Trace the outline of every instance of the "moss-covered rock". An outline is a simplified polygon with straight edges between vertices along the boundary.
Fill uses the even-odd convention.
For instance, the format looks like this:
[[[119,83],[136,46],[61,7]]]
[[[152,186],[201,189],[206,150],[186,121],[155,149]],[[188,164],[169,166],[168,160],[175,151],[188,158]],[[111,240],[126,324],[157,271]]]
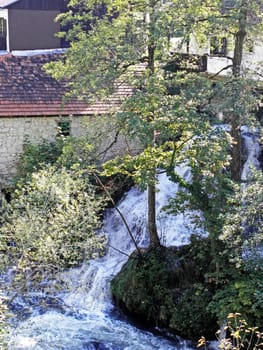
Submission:
[[[146,322],[163,329],[168,330],[189,339],[196,340],[203,335],[212,340],[218,327],[216,320],[207,307],[212,298],[213,292],[213,285],[210,286],[204,283],[205,281],[204,275],[210,262],[211,257],[207,248],[207,243],[200,239],[199,243],[178,248],[168,248],[160,247],[154,250],[150,250],[143,252],[141,256],[134,252],[120,272],[111,282],[111,289],[113,297],[116,303],[130,314],[138,317]],[[207,251],[201,251],[206,247]]]

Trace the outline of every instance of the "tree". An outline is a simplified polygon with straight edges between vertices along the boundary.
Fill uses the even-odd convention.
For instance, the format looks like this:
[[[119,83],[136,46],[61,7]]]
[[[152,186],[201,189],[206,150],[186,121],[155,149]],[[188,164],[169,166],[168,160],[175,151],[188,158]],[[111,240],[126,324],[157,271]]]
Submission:
[[[242,66],[243,54],[245,47],[245,42],[246,36],[251,35],[255,35],[255,31],[257,27],[262,28],[261,16],[260,11],[261,10],[259,1],[254,1],[242,0],[238,5],[237,27],[234,36],[235,40],[234,49],[233,62],[232,73],[234,78],[239,78],[242,72]],[[241,151],[241,135],[240,130],[242,117],[239,114],[234,112],[231,119],[231,130],[232,136],[234,141],[232,151],[232,157],[231,170],[232,178],[237,181],[241,181],[241,170],[242,166]]]
[[[203,133],[208,141],[214,131],[211,127],[207,107],[212,83],[194,75],[168,73],[168,78],[163,68],[170,57],[170,38],[173,33],[180,31],[186,39],[192,31],[198,33],[207,31],[207,20],[212,12],[218,14],[220,1],[189,1],[175,0],[164,3],[154,0],[115,1],[85,1],[85,19],[91,23],[89,31],[84,32],[81,25],[75,24],[67,35],[72,44],[65,55],[65,60],[49,65],[48,70],[58,79],[66,78],[70,80],[71,94],[83,96],[87,98],[101,98],[107,96],[116,90],[119,84],[127,84],[134,89],[131,98],[125,100],[116,116],[121,127],[132,138],[138,140],[142,147],[141,153],[137,155],[131,154],[110,164],[107,169],[108,173],[112,171],[130,173],[142,187],[148,186],[148,225],[151,247],[160,245],[156,224],[155,203],[157,175],[158,168],[166,169],[172,175],[175,164],[182,164],[190,152],[183,151],[189,147],[194,151],[202,144],[201,137]],[[74,20],[75,16],[81,17],[80,13],[69,12],[61,17],[62,24]],[[179,93],[172,95],[168,93],[168,82],[178,87]],[[106,10],[98,16],[95,15],[102,6]],[[71,1],[71,6],[77,5],[77,1]]]
[[[260,38],[262,31],[262,2],[257,0],[245,0],[229,1],[223,0],[221,14],[215,24],[214,30],[214,34],[220,37],[224,36],[233,39],[233,44],[232,65],[224,68],[232,68],[232,76],[227,78],[221,85],[221,95],[225,101],[221,106],[221,112],[225,113],[231,126],[231,135],[233,140],[231,153],[232,159],[230,164],[231,176],[233,180],[239,182],[241,181],[242,160],[242,145],[240,128],[243,123],[247,124],[251,122],[252,111],[254,110],[257,104],[256,99],[256,85],[257,73],[252,71],[254,81],[247,77],[246,70],[244,67],[244,55],[252,41],[256,41]]]
[[[210,102],[222,96],[219,109],[230,114],[230,119],[234,125],[233,113],[238,116],[238,126],[243,111],[247,112],[253,104],[253,99],[247,103],[244,82],[239,75],[244,41],[242,23],[243,10],[248,2],[235,1],[237,7],[231,8],[228,13],[222,12],[222,1],[174,0],[166,2],[152,0],[118,1],[85,1],[85,18],[90,20],[90,31],[84,31],[81,25],[75,24],[67,35],[72,43],[63,60],[49,65],[48,70],[58,79],[66,78],[70,81],[71,95],[80,96],[89,100],[103,98],[115,92],[120,84],[128,85],[133,89],[133,93],[129,98],[125,99],[116,115],[117,122],[125,134],[141,145],[141,151],[135,154],[131,152],[108,163],[105,167],[105,174],[121,173],[128,174],[143,188],[148,188],[148,221],[150,246],[155,247],[160,245],[155,216],[155,201],[157,178],[158,172],[165,171],[175,181],[188,190],[189,197],[194,205],[198,208],[201,202],[207,226],[210,231],[212,253],[216,267],[210,283],[216,288],[226,285],[232,290],[233,285],[229,279],[233,266],[227,272],[220,281],[220,272],[224,274],[223,268],[219,271],[219,260],[225,258],[220,249],[218,237],[224,222],[222,216],[228,207],[225,206],[232,190],[232,184],[227,177],[229,162],[227,154],[229,150],[228,133],[221,128],[216,128],[211,124],[218,122],[214,107]],[[172,35],[180,33],[183,42],[187,41],[192,33],[201,40],[214,29],[216,34],[223,27],[225,32],[234,31],[236,38],[233,63],[233,77],[226,79],[214,89],[212,80],[190,72],[186,69],[173,71],[167,69],[167,64],[173,58],[170,52]],[[192,171],[192,183],[187,184],[175,170],[175,165],[186,164]],[[76,19],[76,16],[82,19],[81,15],[72,12],[62,17],[62,23]],[[97,11],[101,6],[105,6],[103,12]],[[72,7],[78,1],[71,1]],[[100,12],[99,16],[94,14]]]

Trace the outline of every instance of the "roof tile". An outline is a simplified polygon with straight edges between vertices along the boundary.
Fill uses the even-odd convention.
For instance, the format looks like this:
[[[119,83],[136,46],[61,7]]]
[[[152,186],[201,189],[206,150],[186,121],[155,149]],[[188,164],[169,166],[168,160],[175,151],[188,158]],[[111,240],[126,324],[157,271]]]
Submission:
[[[0,117],[29,116],[73,115],[106,114],[111,112],[119,106],[122,99],[130,93],[131,89],[126,86],[120,86],[116,94],[107,99],[91,104],[80,100],[74,99],[63,104],[63,98],[68,89],[65,81],[57,81],[47,74],[43,68],[43,64],[50,62],[59,58],[61,54],[26,56],[14,56],[8,54],[0,57]]]

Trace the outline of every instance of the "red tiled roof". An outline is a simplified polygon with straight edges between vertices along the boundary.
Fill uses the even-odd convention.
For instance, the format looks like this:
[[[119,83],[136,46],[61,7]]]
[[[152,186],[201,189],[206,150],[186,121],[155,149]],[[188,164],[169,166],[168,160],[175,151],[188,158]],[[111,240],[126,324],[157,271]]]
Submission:
[[[0,117],[31,116],[77,115],[106,114],[119,107],[121,99],[131,92],[127,86],[120,87],[118,92],[106,100],[91,104],[75,99],[62,105],[62,101],[67,89],[66,83],[57,81],[45,73],[42,66],[46,63],[59,58],[59,54],[50,54],[27,56],[14,56],[10,54],[0,56]]]

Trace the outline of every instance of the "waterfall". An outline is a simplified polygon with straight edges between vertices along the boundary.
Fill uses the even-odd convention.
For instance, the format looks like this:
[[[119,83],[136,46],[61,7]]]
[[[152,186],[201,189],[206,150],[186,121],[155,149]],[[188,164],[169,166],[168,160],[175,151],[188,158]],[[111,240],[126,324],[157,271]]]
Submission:
[[[60,293],[56,296],[61,305],[53,305],[57,303],[52,301],[46,311],[37,309],[25,320],[20,322],[17,327],[13,330],[9,346],[9,350],[45,350],[50,349],[54,350],[61,349],[69,350],[94,349],[112,349],[116,350],[127,349],[190,349],[186,342],[179,340],[175,343],[135,327],[114,315],[114,308],[111,302],[109,283],[112,277],[118,273],[122,266],[127,260],[129,255],[135,248],[116,209],[108,209],[105,215],[103,231],[108,237],[109,245],[106,255],[99,259],[93,260],[79,268],[73,269],[64,273],[62,277],[67,287],[68,292]],[[194,229],[189,220],[190,213],[174,216],[163,213],[162,208],[177,191],[178,185],[170,181],[164,173],[159,178],[157,198],[158,227],[162,235],[162,242],[168,245],[179,245],[186,244]],[[147,246],[148,242],[146,223],[147,203],[147,194],[133,187],[119,203],[118,207],[125,217],[140,247]],[[177,170],[186,179],[189,175],[189,170],[186,166]]]
[[[176,350],[183,349],[188,350],[192,349],[190,343],[182,340],[171,341],[134,326],[129,323],[117,314],[111,301],[109,285],[112,277],[118,273],[130,254],[135,248],[117,211],[110,208],[105,214],[103,232],[108,238],[109,244],[106,255],[99,259],[93,260],[79,268],[72,269],[64,273],[62,277],[64,282],[68,286],[67,291],[62,291],[49,300],[45,295],[29,296],[28,300],[23,299],[17,301],[17,308],[22,308],[24,316],[12,330],[9,346],[9,350],[85,350],[144,350],[159,349]],[[162,244],[169,246],[174,245],[178,246],[188,243],[190,235],[198,230],[191,222],[191,215],[196,214],[190,212],[178,215],[169,215],[162,211],[163,206],[175,195],[178,189],[178,185],[170,181],[165,174],[160,174],[159,179],[157,198],[157,209],[158,229],[161,234]],[[148,242],[146,222],[147,204],[147,197],[145,193],[133,188],[124,195],[118,206],[119,209],[125,217],[140,247],[147,246]],[[247,158],[242,176],[243,180],[247,177],[251,163],[256,164],[258,152],[255,140],[246,129],[243,133],[247,152]],[[186,179],[189,179],[191,175],[189,170],[186,166],[177,169],[178,173]],[[38,307],[42,299],[45,307]]]
[[[244,163],[241,178],[242,181],[247,181],[251,172],[251,167],[255,167],[253,168],[258,169],[260,168],[259,156],[260,158],[260,151],[261,151],[256,134],[251,132],[248,127],[242,127],[241,129],[243,145],[244,154],[246,155],[246,159]]]

